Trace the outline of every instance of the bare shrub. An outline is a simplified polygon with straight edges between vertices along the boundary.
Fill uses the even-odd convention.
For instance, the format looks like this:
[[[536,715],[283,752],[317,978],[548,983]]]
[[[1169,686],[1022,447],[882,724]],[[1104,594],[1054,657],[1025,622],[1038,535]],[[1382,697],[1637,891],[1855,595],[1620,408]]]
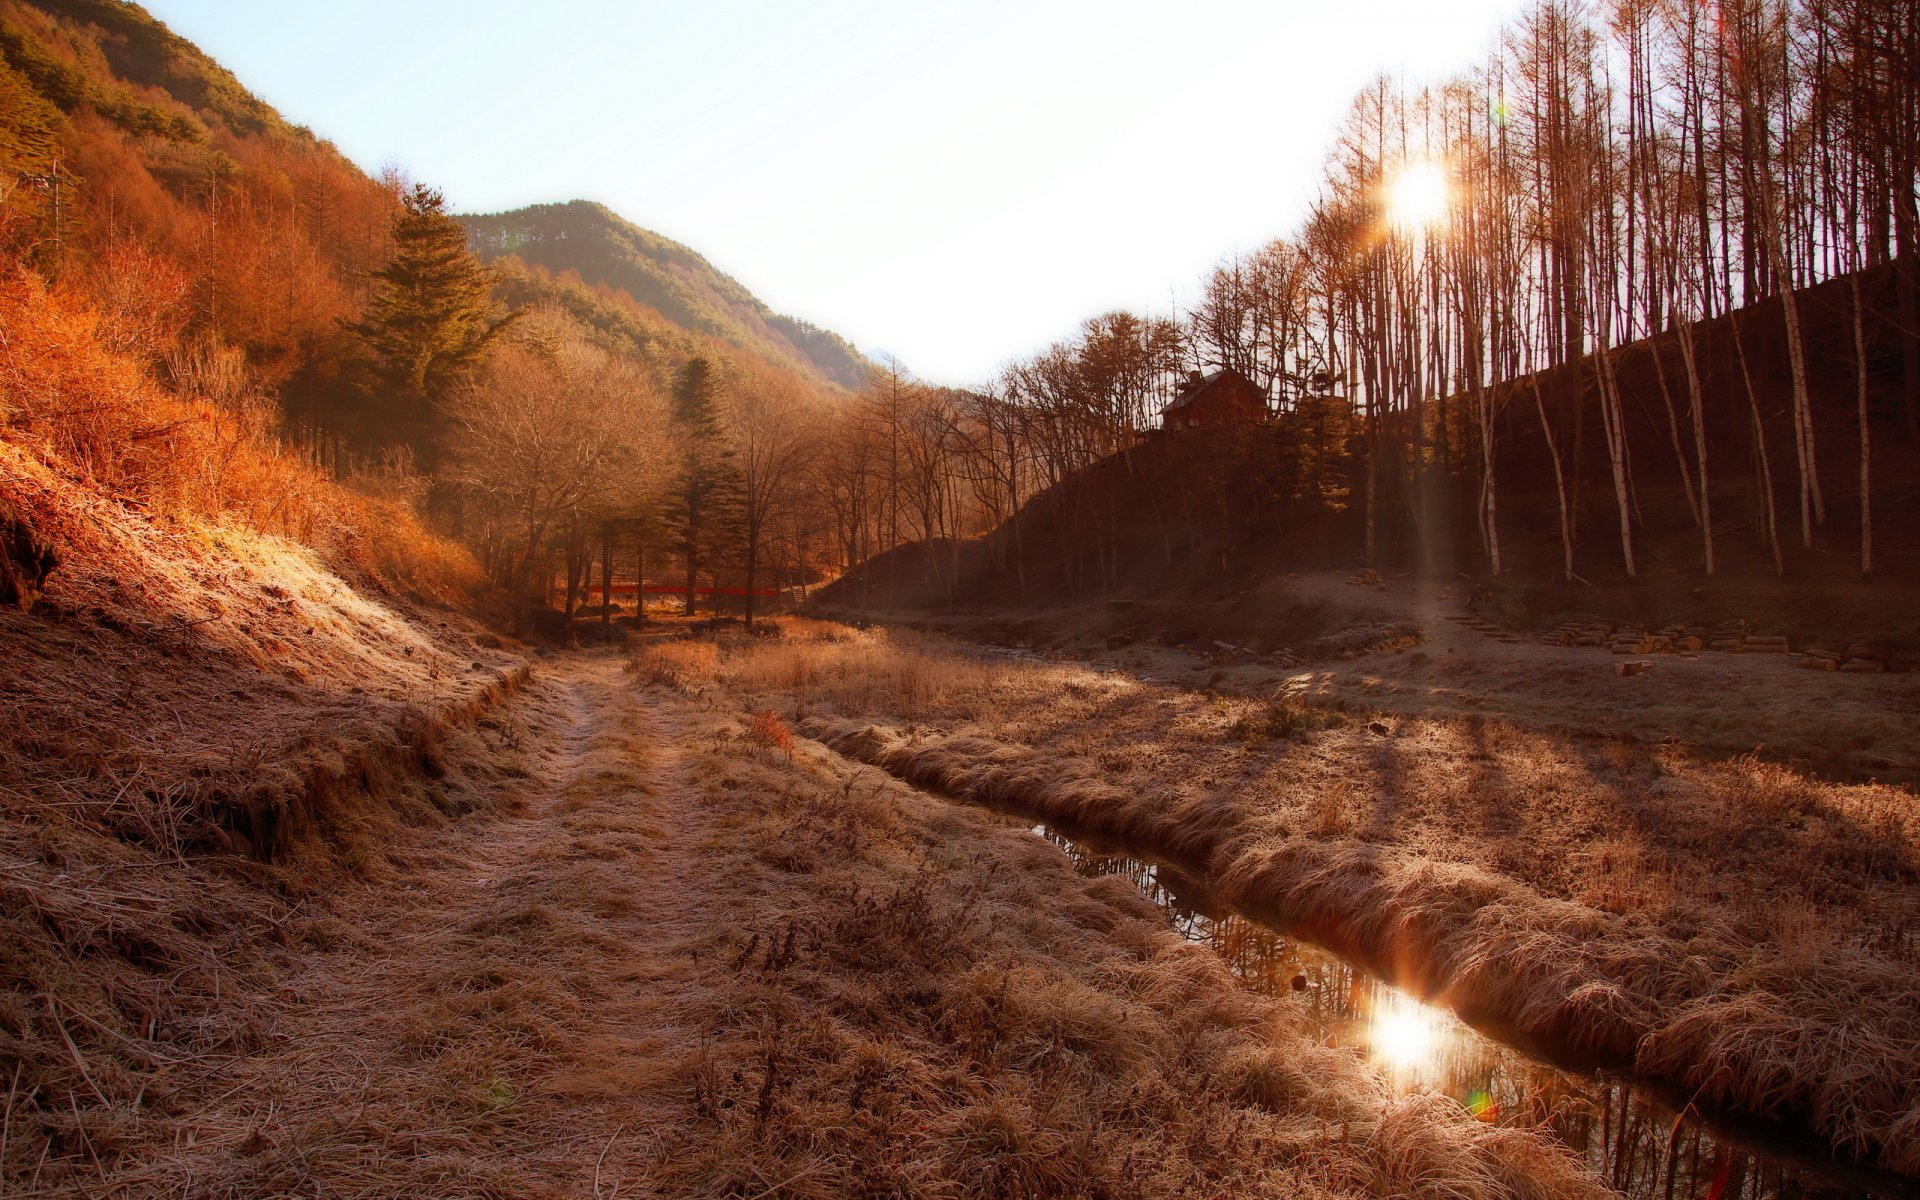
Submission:
[[[722,657],[719,646],[711,640],[683,639],[648,643],[636,653],[630,663],[630,670],[646,681],[692,695],[715,683]]]
[[[745,692],[803,694],[810,703],[826,703],[844,712],[879,711],[910,717],[942,707],[976,708],[1013,677],[1005,664],[930,643],[917,635],[890,630],[857,631],[831,626],[832,632],[783,638],[780,643],[740,653],[728,663],[727,682]]]
[[[790,760],[795,747],[794,735],[781,717],[770,709],[762,709],[753,713],[748,730],[749,739],[757,745],[781,753]]]

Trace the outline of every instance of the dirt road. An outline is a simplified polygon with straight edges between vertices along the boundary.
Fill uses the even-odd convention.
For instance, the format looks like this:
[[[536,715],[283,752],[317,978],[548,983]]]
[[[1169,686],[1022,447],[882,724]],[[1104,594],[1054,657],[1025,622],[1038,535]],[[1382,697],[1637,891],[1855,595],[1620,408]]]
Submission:
[[[708,815],[689,795],[670,723],[637,702],[613,658],[578,658],[548,672],[517,707],[519,756],[526,778],[506,785],[496,812],[417,832],[299,932],[314,951],[308,969],[287,981],[286,1006],[273,1016],[271,1051],[243,1061],[205,1089],[212,1097],[177,1165],[209,1192],[245,1195],[372,1189],[448,1194],[544,1190],[594,1195],[593,1166],[630,1179],[636,1140],[661,1113],[651,1106],[664,1047],[692,1039],[683,1022],[693,959],[718,921],[711,889],[691,870],[710,831]]]

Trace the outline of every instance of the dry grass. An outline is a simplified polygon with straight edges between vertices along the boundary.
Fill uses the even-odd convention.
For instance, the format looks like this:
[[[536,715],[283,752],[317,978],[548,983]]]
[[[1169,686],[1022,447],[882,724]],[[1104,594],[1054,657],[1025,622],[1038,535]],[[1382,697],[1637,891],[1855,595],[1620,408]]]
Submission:
[[[714,641],[699,639],[655,641],[646,645],[629,664],[629,668],[646,682],[667,687],[688,695],[697,695],[716,682],[721,659],[720,648]]]
[[[97,976],[106,938],[137,933],[155,940],[145,992],[116,977],[92,992],[61,978],[43,984],[71,1002],[0,1016],[0,1032],[34,1034],[9,1100],[0,1175],[15,1194],[478,1196],[1248,1196],[1597,1197],[1604,1193],[1568,1158],[1531,1135],[1481,1124],[1453,1104],[1393,1098],[1356,1057],[1315,1043],[1305,1010],[1240,989],[1217,956],[1180,940],[1127,884],[1081,878],[1051,846],[984,815],[936,802],[809,744],[781,753],[744,692],[692,700],[663,685],[645,703],[608,660],[573,657],[488,721],[484,741],[447,746],[447,776],[503,798],[460,823],[368,829],[363,868],[296,885],[287,867],[250,877],[203,863],[118,865],[84,890],[59,891],[52,865],[34,866],[35,918],[70,930],[57,961]],[[119,1011],[144,999],[161,1017],[157,1028]],[[95,906],[86,917],[49,908],[46,895]],[[729,647],[726,671],[754,653]]]
[[[1535,1137],[1474,1123],[1455,1105],[1393,1098],[1354,1056],[1318,1046],[1297,1008],[1241,990],[1218,957],[1180,940],[1128,885],[1078,877],[1057,853],[1030,836],[807,752],[790,769],[733,748],[753,739],[753,722],[717,715],[690,729],[705,806],[721,820],[702,848],[755,903],[737,914],[720,960],[731,975],[695,1089],[696,1122],[659,1179],[668,1193],[749,1196],[782,1180],[796,1196],[907,1195],[1583,1195],[1596,1189]],[[848,657],[843,637],[817,651],[879,694],[909,702],[944,683],[972,697],[997,685],[1001,670],[989,664],[926,663],[926,670],[895,670],[898,655],[919,652],[892,639]],[[793,643],[740,649],[730,678],[759,684],[794,669]]]
[[[642,679],[692,695],[714,685],[742,695],[778,695],[802,698],[802,702],[847,711],[880,709],[904,718],[984,705],[1017,674],[1010,664],[932,651],[933,641],[909,631],[882,629],[859,631],[834,623],[786,617],[778,639],[760,640],[737,634],[718,637],[662,638],[638,647],[628,668]]]
[[[390,875],[383,848],[405,829],[431,829],[494,798],[513,732],[489,713],[525,676],[517,659],[478,645],[473,626],[417,599],[461,594],[472,564],[400,511],[345,494],[279,454],[241,414],[160,391],[128,363],[99,350],[87,310],[18,275],[0,281],[0,512],[27,525],[61,557],[32,612],[0,609],[0,1079],[7,1091],[0,1136],[0,1192],[90,1194],[114,1167],[153,1152],[153,1131],[196,1109],[199,1081],[268,1044],[288,963],[328,928],[307,918],[344,879]]]
[[[948,691],[919,689],[904,727],[892,686],[833,674],[858,658],[842,650],[783,666],[783,676],[816,681],[784,701],[805,733],[922,786],[1040,816],[1182,864],[1234,905],[1333,946],[1389,975],[1546,1046],[1595,1055],[1678,1085],[1709,1103],[1807,1126],[1843,1152],[1894,1170],[1920,1173],[1920,809],[1901,787],[1823,783],[1762,760],[1698,761],[1676,748],[1575,740],[1484,721],[1356,717],[1292,697],[1279,704],[1168,690],[1074,665],[980,663],[975,653],[921,639],[919,678],[953,680]],[[978,671],[998,672],[990,688],[974,683]],[[888,654],[908,644],[888,634]]]

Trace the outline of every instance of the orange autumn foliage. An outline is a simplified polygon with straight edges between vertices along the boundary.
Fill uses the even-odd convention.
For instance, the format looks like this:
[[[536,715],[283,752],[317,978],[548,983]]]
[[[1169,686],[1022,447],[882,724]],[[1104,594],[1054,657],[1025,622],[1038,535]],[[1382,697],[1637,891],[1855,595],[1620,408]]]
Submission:
[[[286,451],[271,429],[272,406],[243,385],[212,397],[164,389],[135,358],[106,348],[115,338],[91,304],[73,291],[49,286],[29,271],[15,270],[0,279],[0,438],[29,453],[50,468],[114,501],[186,527],[238,525],[312,546],[334,569],[376,584],[448,600],[478,583],[478,571],[464,550],[426,530],[409,507],[359,494],[332,482]],[[214,344],[202,352],[214,364],[233,351]]]

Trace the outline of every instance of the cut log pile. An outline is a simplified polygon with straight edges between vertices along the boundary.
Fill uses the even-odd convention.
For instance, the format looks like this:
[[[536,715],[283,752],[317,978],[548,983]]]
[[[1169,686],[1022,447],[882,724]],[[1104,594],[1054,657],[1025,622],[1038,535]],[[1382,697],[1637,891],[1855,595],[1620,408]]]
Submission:
[[[1604,647],[1617,654],[1682,653],[1696,652],[1703,648],[1705,638],[1701,631],[1685,625],[1675,624],[1649,630],[1634,625],[1611,622],[1595,617],[1580,615],[1566,620],[1542,638],[1544,644],[1561,647]]]
[[[1844,649],[1810,647],[1806,652],[1801,665],[1807,669],[1879,674],[1902,669],[1890,647],[1880,643],[1853,642]]]
[[[1707,649],[1725,652],[1741,652],[1750,627],[1744,619],[1720,623],[1712,628],[1708,636]]]
[[[1706,650],[1729,653],[1792,654],[1788,636],[1754,633],[1746,620],[1723,621],[1710,627],[1675,623],[1652,630],[1587,614],[1569,616],[1539,639],[1543,644],[1558,647],[1600,647],[1620,656],[1668,653],[1691,653]],[[1904,660],[1885,643],[1857,641],[1843,647],[1810,645],[1801,650],[1803,668],[1830,672],[1877,673],[1920,670],[1920,665]],[[1628,669],[1634,664],[1623,664],[1621,674],[1639,673]]]
[[[1596,647],[1608,644],[1613,630],[1612,624],[1597,617],[1582,614],[1567,619],[1543,637],[1544,644],[1566,647]]]

